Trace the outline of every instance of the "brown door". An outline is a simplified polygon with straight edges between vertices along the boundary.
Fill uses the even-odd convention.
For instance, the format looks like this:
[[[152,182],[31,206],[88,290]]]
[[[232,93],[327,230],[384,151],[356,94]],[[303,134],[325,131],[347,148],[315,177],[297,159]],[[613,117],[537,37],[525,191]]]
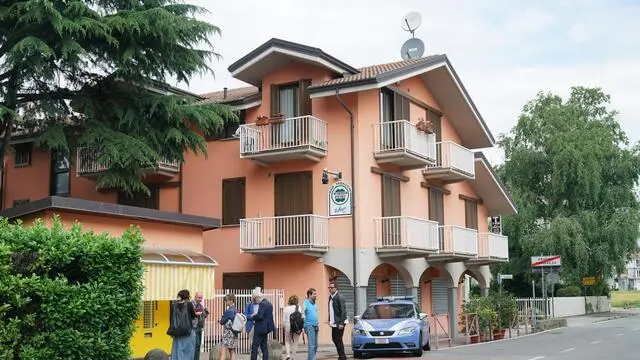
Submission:
[[[275,223],[275,244],[278,246],[306,246],[311,245],[312,227],[313,222],[310,216],[298,216],[301,215],[308,215],[313,213],[312,192],[312,172],[298,172],[294,173],[279,174],[275,175],[275,214],[276,218]]]
[[[436,221],[440,226],[444,225],[444,193],[437,189],[429,188],[429,220]],[[442,227],[439,227],[438,231],[439,237],[439,246],[441,250],[444,250],[444,231]]]
[[[427,110],[427,116],[431,121],[433,125],[433,129],[436,137],[436,143],[440,143],[442,140],[442,132],[441,117],[437,114],[431,110]],[[435,163],[439,166],[441,165],[442,153],[441,147],[436,147],[436,156],[437,162]]]
[[[385,218],[382,222],[382,246],[398,246],[402,245],[401,232],[401,220],[399,217],[401,214],[401,201],[400,180],[387,176],[382,176],[382,217]]]

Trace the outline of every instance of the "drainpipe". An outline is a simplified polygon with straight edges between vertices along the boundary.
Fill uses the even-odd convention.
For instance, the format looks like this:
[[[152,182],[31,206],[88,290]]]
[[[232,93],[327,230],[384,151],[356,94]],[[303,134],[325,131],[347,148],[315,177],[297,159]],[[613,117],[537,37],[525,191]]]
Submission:
[[[179,187],[178,189],[179,193],[178,195],[179,197],[178,202],[179,200],[178,207],[178,213],[182,213],[183,211],[183,175],[184,171],[183,162],[180,162],[179,173]]]
[[[351,205],[352,209],[352,245],[353,279],[354,287],[353,285],[354,299],[354,312],[356,311],[358,302],[357,281],[357,270],[356,259],[357,255],[356,238],[356,192],[355,169],[355,147],[354,120],[353,113],[340,96],[338,87],[335,93],[337,99],[349,116],[350,126],[350,168],[351,176],[352,200]]]

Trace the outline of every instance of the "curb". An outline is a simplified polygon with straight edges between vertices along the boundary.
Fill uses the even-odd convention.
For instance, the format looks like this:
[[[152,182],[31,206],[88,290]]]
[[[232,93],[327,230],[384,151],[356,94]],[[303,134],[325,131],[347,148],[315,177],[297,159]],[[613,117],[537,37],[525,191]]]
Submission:
[[[432,351],[445,351],[453,349],[483,345],[491,344],[509,341],[530,337],[546,333],[560,329],[567,328],[565,327],[561,327],[542,331],[510,338],[503,339],[485,342],[479,342],[479,343],[459,345],[446,348],[438,349],[432,349]]]

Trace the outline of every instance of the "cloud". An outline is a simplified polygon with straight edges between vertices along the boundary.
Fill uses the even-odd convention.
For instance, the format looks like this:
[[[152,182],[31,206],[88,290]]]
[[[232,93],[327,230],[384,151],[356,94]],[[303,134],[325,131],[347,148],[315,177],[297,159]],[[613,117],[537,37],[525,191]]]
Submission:
[[[539,91],[550,91],[565,96],[572,85],[599,86],[612,95],[612,107],[620,111],[620,122],[633,141],[640,141],[640,122],[633,121],[640,110],[636,100],[640,94],[637,85],[640,81],[640,3],[624,0],[599,1],[595,0],[561,0],[550,2],[495,0],[428,1],[410,0],[395,3],[379,0],[324,1],[302,2],[294,0],[248,0],[224,3],[204,0],[186,0],[207,8],[213,13],[205,18],[223,29],[222,39],[214,39],[215,49],[223,55],[223,60],[213,65],[216,75],[193,79],[188,90],[201,93],[244,84],[230,77],[226,69],[232,63],[271,37],[277,37],[317,47],[356,67],[400,60],[400,45],[411,36],[400,28],[402,16],[411,11],[418,11],[422,16],[422,25],[415,34],[426,43],[427,54],[446,52],[493,133],[497,135],[512,129],[524,104]],[[488,156],[493,163],[501,161],[500,150],[487,150]]]

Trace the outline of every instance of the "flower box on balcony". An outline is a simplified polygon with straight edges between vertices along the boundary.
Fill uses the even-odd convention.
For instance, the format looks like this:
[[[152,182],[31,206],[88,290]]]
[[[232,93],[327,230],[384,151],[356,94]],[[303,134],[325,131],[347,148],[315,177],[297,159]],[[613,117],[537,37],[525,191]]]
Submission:
[[[263,126],[269,124],[269,118],[265,116],[259,116],[258,118],[257,116],[256,123],[254,123],[258,126]]]
[[[430,121],[425,121],[425,120],[421,118],[416,125],[416,128],[419,130],[430,134],[434,132],[433,129],[433,123]]]
[[[275,115],[270,118],[269,119],[269,123],[273,124],[277,124],[284,123],[285,119],[284,115],[282,114],[277,114],[279,115]]]

